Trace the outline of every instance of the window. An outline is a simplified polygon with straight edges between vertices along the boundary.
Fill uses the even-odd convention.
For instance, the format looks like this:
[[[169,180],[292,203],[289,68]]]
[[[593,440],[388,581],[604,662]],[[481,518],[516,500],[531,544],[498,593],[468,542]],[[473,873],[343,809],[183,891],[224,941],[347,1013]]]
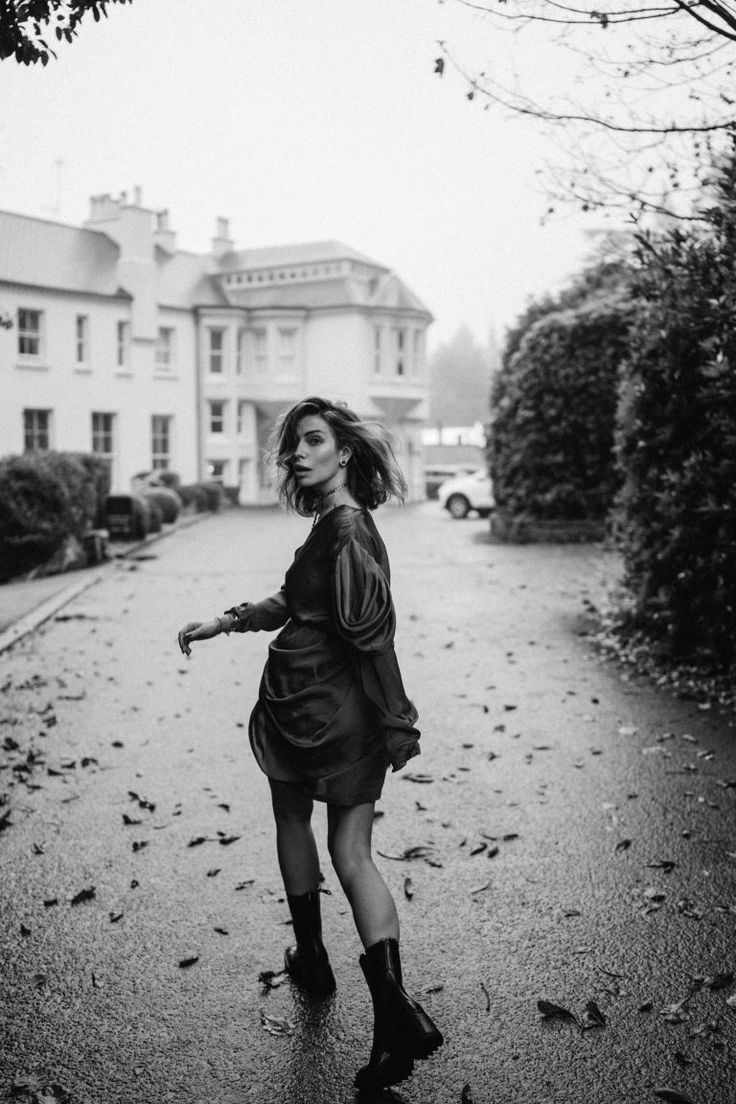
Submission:
[[[207,462],[207,470],[209,478],[224,483],[226,480],[229,462],[225,460],[211,460]]]
[[[278,359],[278,369],[280,374],[285,375],[293,375],[295,370],[296,332],[295,328],[279,328],[278,333],[279,340]]]
[[[217,400],[219,401],[209,401],[209,429],[211,434],[221,434],[225,432],[225,412],[226,402]]]
[[[106,462],[111,478],[115,451],[115,414],[104,412],[92,412],[92,452]]]
[[[239,436],[243,435],[245,428],[245,417],[249,404],[244,401],[238,402],[237,413],[237,435]]]
[[[18,314],[18,352],[20,357],[27,357],[40,358],[42,347],[42,326],[43,312],[19,307]]]
[[[400,376],[404,375],[405,367],[405,331],[402,329],[395,330],[396,340],[396,374]]]
[[[151,424],[152,450],[152,470],[167,470],[170,464],[171,442],[171,429],[172,417],[165,415],[152,415]]]
[[[162,371],[166,371],[170,370],[174,362],[174,332],[173,328],[159,326],[155,349],[155,359],[156,369]]]
[[[129,364],[130,326],[129,322],[121,320],[117,322],[117,346],[116,363],[118,368],[127,368]]]
[[[260,373],[266,373],[268,366],[268,354],[267,329],[263,328],[253,330],[254,344],[254,356],[256,371]]]
[[[25,409],[23,413],[24,433],[24,452],[45,451],[49,449],[50,435],[50,411],[43,409]]]
[[[380,326],[374,326],[374,374],[380,374],[381,370],[382,335]]]
[[[218,374],[223,372],[224,368],[224,343],[225,331],[222,329],[211,329],[208,331],[209,339],[208,362],[209,372]]]
[[[88,345],[89,333],[89,320],[87,315],[77,315],[75,325],[76,347],[76,361],[77,365],[86,365],[89,358],[89,349]]]

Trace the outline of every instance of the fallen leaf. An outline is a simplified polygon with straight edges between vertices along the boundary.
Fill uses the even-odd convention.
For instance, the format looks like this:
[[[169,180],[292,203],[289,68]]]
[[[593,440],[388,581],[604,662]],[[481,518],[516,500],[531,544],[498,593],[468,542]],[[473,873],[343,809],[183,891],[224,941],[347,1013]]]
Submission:
[[[199,955],[186,958],[179,961],[178,966],[183,969],[188,968],[192,966],[199,961]]]
[[[470,1084],[466,1083],[463,1087],[461,1095],[461,1104],[474,1104]],[[441,59],[438,59],[437,65]],[[438,71],[441,73],[441,70],[435,70]]]
[[[412,886],[412,879],[407,876],[404,880],[404,892],[405,896],[408,900],[412,900],[414,893]]]
[[[96,890],[94,886],[80,891],[71,899],[70,904],[71,906],[75,906],[81,903],[94,899],[96,895]]]
[[[540,998],[537,1003],[538,1009],[546,1019],[552,1019],[557,1018],[573,1022],[578,1023],[577,1017],[567,1009],[552,1002]]]
[[[270,970],[262,971],[258,976],[259,982],[265,986],[267,991],[276,988],[285,982],[289,975],[285,969],[280,971],[274,971]]]
[[[593,1000],[589,1000],[586,1005],[581,1025],[582,1030],[593,1028],[602,1028],[606,1026],[606,1018]]]
[[[696,1104],[691,1097],[672,1089],[664,1087],[665,1088],[655,1088],[652,1090],[654,1095],[670,1104]]]
[[[219,843],[224,846],[230,845],[241,838],[239,835],[224,836],[224,835],[219,838]]]
[[[291,1035],[293,1032],[293,1026],[289,1021],[282,1017],[270,1016],[261,1010],[261,1023],[263,1027],[268,1033],[276,1036]]]
[[[615,851],[618,852],[628,850],[632,845],[632,839],[623,839],[618,841],[615,847]]]

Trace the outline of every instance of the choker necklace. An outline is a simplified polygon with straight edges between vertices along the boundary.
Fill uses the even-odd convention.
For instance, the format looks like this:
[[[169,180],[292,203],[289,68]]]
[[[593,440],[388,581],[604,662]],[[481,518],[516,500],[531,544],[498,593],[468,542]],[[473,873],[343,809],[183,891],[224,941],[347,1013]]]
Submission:
[[[326,492],[321,493],[321,499],[323,500],[329,496],[334,494],[338,491],[346,486],[346,482],[338,485],[330,490]]]
[[[321,494],[320,499],[321,504],[324,504],[324,500],[346,486],[346,482],[336,486],[330,490]],[[320,514],[319,508],[314,512],[313,528],[324,514]]]

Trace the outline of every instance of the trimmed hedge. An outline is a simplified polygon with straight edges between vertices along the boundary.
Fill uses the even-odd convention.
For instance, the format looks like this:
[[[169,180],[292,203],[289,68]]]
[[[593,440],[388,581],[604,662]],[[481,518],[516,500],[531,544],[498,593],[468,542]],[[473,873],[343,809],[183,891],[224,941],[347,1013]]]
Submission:
[[[707,215],[709,232],[676,230],[661,239],[640,238],[639,265],[633,290],[645,303],[632,334],[632,349],[622,389],[619,413],[618,452],[625,478],[618,502],[627,587],[631,597],[630,627],[656,640],[667,655],[723,670],[736,667],[736,317],[736,165],[732,159],[719,176],[716,206]]]
[[[566,309],[548,312],[532,323],[499,374],[494,385],[488,454],[496,504],[510,521],[603,521],[612,506],[620,480],[613,452],[619,366],[627,351],[627,339],[633,308],[627,294],[603,292]]]
[[[0,461],[0,582],[44,563],[59,551],[71,536],[81,541],[86,530],[97,524],[109,485],[107,467],[97,457],[73,453],[43,452],[8,457]]]

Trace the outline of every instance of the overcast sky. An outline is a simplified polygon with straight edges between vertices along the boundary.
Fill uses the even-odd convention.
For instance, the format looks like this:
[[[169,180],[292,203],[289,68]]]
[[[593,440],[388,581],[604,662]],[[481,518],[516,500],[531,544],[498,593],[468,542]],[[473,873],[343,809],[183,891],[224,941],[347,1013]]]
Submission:
[[[533,124],[485,110],[479,98],[469,103],[461,78],[449,72],[441,79],[433,73],[438,38],[478,60],[508,47],[497,40],[487,20],[450,0],[133,0],[132,6],[111,7],[109,18],[96,25],[88,16],[73,45],[60,47],[58,61],[26,69],[9,60],[0,65],[0,208],[77,224],[87,217],[89,195],[142,187],[146,206],[168,209],[180,248],[207,252],[217,216],[227,216],[238,248],[337,238],[397,271],[435,315],[429,347],[450,339],[464,322],[482,343],[493,328],[499,341],[531,296],[553,289],[580,266],[591,248],[583,230],[592,226],[574,216],[540,225],[547,204],[536,173],[549,153]],[[552,81],[558,64],[570,65],[550,42],[531,60]]]

